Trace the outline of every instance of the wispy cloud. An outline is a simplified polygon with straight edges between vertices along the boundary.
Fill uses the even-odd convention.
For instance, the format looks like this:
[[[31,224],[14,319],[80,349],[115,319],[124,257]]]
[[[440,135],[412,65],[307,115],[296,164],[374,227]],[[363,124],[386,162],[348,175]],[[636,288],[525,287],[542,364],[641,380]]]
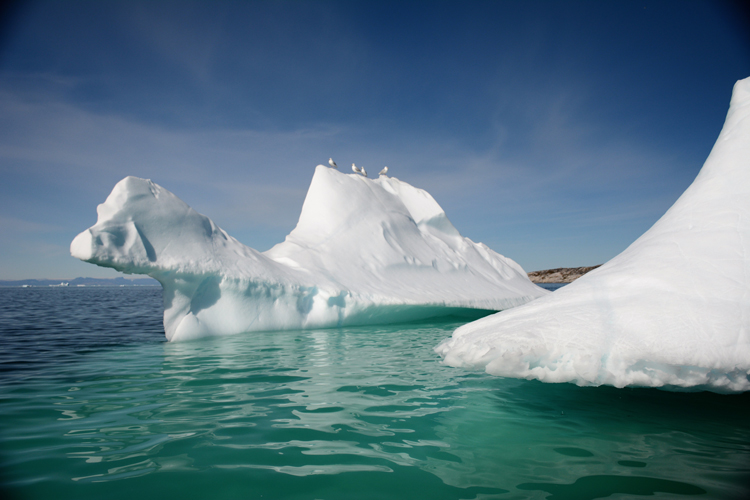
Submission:
[[[0,231],[8,242],[13,239],[13,235],[21,233],[53,233],[62,232],[66,229],[58,225],[35,221],[28,220],[0,214]]]
[[[33,92],[6,86],[0,92],[0,171],[7,179],[19,174],[57,185],[91,214],[117,181],[128,174],[152,178],[252,246],[269,247],[268,234],[281,238],[296,222],[314,166],[334,155],[344,171],[352,160],[374,172],[388,163],[394,176],[427,190],[441,203],[456,226],[472,238],[488,242],[526,238],[527,230],[515,233],[520,224],[549,228],[556,223],[560,232],[574,233],[581,229],[631,223],[635,220],[645,228],[664,211],[691,180],[678,155],[607,135],[579,116],[586,113],[585,101],[567,96],[550,96],[520,119],[518,113],[497,117],[496,136],[481,149],[460,137],[411,131],[406,141],[403,130],[374,123],[357,127],[331,121],[284,131],[223,127],[200,129],[146,123],[123,113],[93,111],[44,86]],[[20,219],[30,220],[41,232],[54,227],[37,213],[22,213]],[[71,213],[68,224],[84,229],[93,222],[80,216],[81,208]],[[527,123],[519,144],[513,144],[513,122]],[[59,212],[59,207],[48,206],[49,213]],[[44,207],[44,199],[34,201]]]

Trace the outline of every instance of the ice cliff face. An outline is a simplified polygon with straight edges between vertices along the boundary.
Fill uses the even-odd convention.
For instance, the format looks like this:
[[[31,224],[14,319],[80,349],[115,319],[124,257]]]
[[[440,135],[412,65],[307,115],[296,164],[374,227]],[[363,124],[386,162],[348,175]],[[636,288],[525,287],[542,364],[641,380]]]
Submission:
[[[513,310],[502,312],[465,325],[435,349],[450,365],[482,368],[492,374],[554,382],[572,382],[582,385],[646,386],[729,392],[750,390],[750,186],[750,78],[736,83],[726,121],[715,145],[696,180],[657,223],[617,257],[555,293]]]
[[[429,193],[393,178],[368,179],[318,165],[296,227],[283,242],[263,253],[243,245],[167,190],[148,180],[128,177],[119,182],[105,202],[98,207],[98,223],[77,236],[70,245],[73,257],[127,273],[147,274],[160,281],[164,289],[164,326],[169,341],[242,332],[327,327],[340,325],[398,322],[476,310],[501,310],[519,305],[548,293],[532,284],[519,264],[461,236]]]

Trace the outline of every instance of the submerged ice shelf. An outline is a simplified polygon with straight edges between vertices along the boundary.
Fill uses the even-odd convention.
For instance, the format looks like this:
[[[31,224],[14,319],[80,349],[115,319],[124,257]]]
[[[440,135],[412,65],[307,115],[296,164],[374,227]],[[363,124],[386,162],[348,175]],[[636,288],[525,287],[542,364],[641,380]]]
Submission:
[[[750,391],[750,78],[736,82],[727,118],[716,143],[695,181],[653,227],[609,262],[553,294],[510,311],[502,312],[462,326],[435,349],[449,365],[482,368],[491,374],[553,382],[572,382],[582,385],[645,386],[725,392]]]
[[[129,176],[118,183],[104,203],[98,206],[98,222],[71,242],[71,255],[82,260],[132,274],[148,274],[163,284],[165,333],[169,341],[246,332],[399,322],[478,310],[505,310],[549,293],[533,284],[519,264],[459,234],[431,195],[395,178],[367,179],[357,174],[345,174],[319,164],[316,169],[296,227],[283,242],[262,253],[241,244],[203,215],[199,214],[172,193],[149,180]]]

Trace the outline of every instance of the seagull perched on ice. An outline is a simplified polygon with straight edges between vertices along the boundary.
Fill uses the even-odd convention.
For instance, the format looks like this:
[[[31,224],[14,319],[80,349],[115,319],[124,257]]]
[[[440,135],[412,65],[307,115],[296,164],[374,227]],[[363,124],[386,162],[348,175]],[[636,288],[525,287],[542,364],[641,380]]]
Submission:
[[[379,176],[387,176],[388,168],[386,165],[379,173]]]
[[[328,162],[331,167],[336,169],[338,168],[336,163],[331,159],[330,157]]]
[[[362,168],[356,167],[356,166],[353,162],[352,167],[353,172],[358,173],[366,177],[367,177],[367,175],[366,171],[363,166]]]

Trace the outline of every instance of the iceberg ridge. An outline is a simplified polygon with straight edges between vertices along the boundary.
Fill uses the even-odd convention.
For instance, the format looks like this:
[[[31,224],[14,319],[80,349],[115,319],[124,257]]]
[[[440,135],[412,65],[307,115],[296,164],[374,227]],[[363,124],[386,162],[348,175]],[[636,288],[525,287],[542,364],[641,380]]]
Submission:
[[[330,327],[345,325],[399,322],[452,314],[500,310],[517,306],[548,293],[532,283],[517,263],[460,235],[430,194],[395,178],[368,179],[318,165],[296,226],[283,242],[262,253],[244,245],[167,190],[149,180],[129,176],[118,183],[104,203],[98,206],[98,223],[78,235],[71,244],[71,255],[82,260],[124,272],[150,275],[162,284],[164,291],[164,327],[169,341],[245,332]]]
[[[726,121],[716,143],[694,182],[657,223],[618,256],[555,293],[513,310],[499,313],[460,327],[435,349],[448,365],[481,368],[491,374],[553,382],[573,382],[579,385],[647,386],[683,390],[709,390],[717,392],[750,391],[750,78],[736,82]]]

